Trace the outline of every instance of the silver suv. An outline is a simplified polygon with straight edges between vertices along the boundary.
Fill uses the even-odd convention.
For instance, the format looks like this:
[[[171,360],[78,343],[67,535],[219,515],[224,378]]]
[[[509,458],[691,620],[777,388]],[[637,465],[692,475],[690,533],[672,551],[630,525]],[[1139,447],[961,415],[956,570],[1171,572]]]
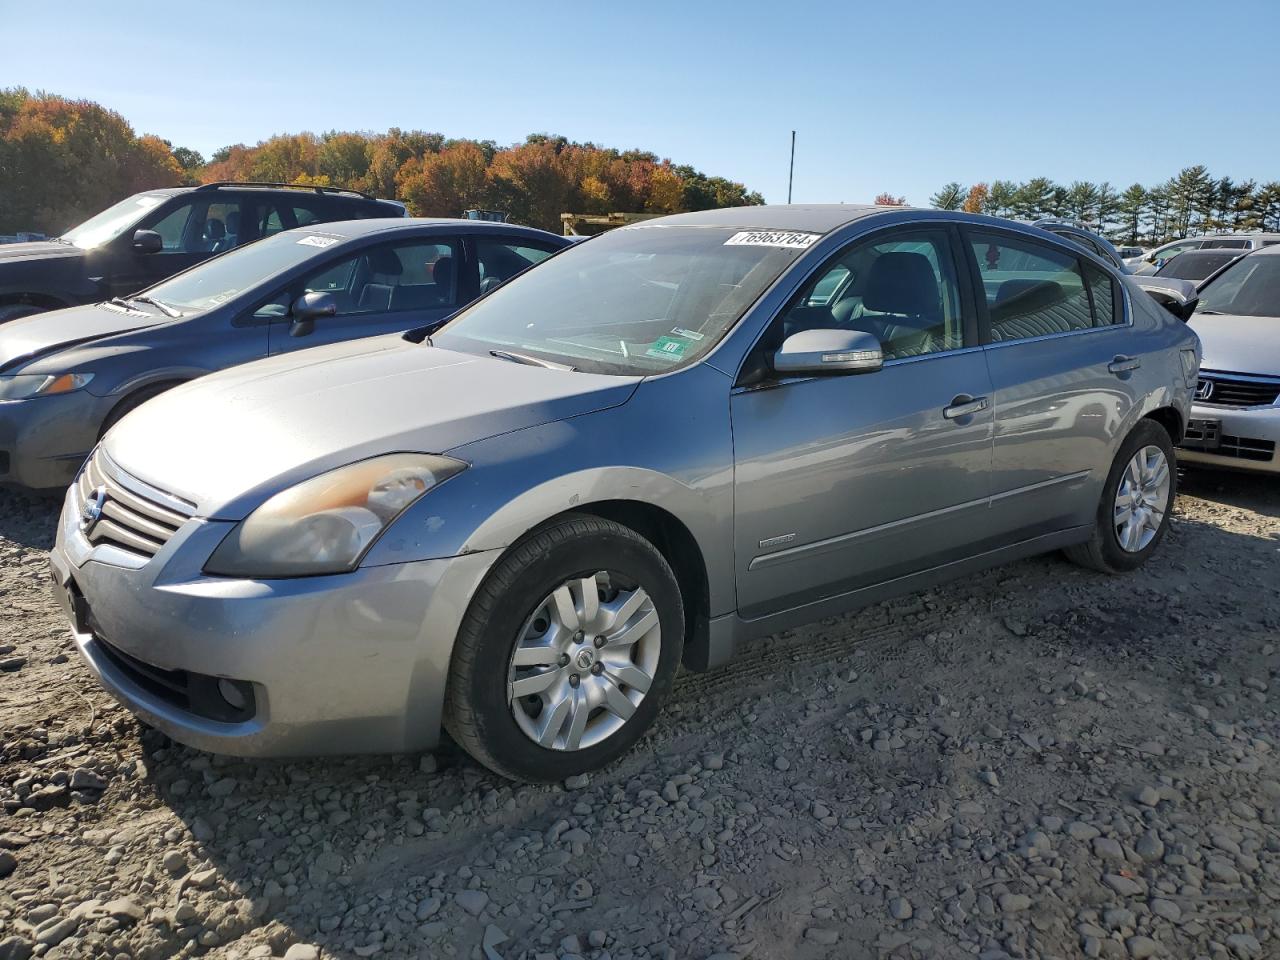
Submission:
[[[655,718],[680,663],[699,670],[725,664],[750,639],[1007,561],[1063,547],[1079,563],[1114,574],[1141,566],[1165,536],[1174,494],[1173,448],[1188,418],[1200,349],[1194,333],[1103,260],[1037,229],[960,213],[842,206],[782,206],[697,212],[625,227],[569,248],[478,300],[441,329],[327,346],[214,374],[142,405],[109,432],[67,496],[52,556],[53,573],[80,650],[104,685],[138,714],[179,741],[223,753],[263,755],[430,749],[444,728],[478,760],[511,778],[554,781],[604,765],[632,746]]]

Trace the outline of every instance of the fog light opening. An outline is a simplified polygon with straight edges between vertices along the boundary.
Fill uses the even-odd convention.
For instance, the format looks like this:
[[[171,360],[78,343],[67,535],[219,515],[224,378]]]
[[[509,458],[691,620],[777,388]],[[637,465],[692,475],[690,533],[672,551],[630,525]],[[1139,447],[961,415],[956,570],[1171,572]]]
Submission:
[[[249,698],[243,687],[243,682],[223,678],[219,679],[217,688],[219,693],[225,702],[237,711],[244,711],[249,705]]]

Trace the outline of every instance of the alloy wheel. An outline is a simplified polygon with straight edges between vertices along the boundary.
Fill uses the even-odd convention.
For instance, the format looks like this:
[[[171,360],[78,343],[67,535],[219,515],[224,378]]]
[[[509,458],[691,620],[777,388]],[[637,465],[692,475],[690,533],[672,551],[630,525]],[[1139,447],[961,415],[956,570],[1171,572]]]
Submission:
[[[1114,507],[1114,525],[1118,542],[1125,552],[1136,553],[1146,548],[1153,540],[1160,528],[1168,505],[1171,480],[1170,466],[1164,451],[1152,444],[1137,451],[1126,466],[1117,491]]]
[[[661,631],[657,609],[645,589],[613,572],[601,571],[565,581],[540,602],[522,629],[510,659],[508,674],[508,702],[519,728],[536,743],[549,750],[574,751],[594,746],[621,729],[635,712],[651,687],[661,654]]]

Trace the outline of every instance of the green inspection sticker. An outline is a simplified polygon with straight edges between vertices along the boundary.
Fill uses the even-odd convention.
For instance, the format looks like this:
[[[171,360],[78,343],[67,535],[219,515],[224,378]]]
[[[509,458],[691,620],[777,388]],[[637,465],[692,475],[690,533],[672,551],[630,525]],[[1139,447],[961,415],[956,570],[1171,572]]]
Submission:
[[[684,340],[668,336],[662,336],[645,352],[647,357],[677,361],[681,359],[688,348],[689,344]]]

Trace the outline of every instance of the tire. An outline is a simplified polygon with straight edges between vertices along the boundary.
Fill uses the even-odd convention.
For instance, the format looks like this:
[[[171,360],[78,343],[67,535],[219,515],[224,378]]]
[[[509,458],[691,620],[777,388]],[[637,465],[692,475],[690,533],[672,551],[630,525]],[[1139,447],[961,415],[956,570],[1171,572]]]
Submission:
[[[1082,566],[1110,574],[1118,574],[1134,570],[1143,565],[1158,547],[1166,534],[1176,494],[1177,478],[1176,458],[1171,438],[1165,429],[1154,420],[1141,420],[1121,445],[1107,478],[1099,504],[1094,531],[1087,542],[1065,548],[1064,552],[1069,559]],[[1129,549],[1124,545],[1116,522],[1120,507],[1116,499],[1132,463],[1140,451],[1158,450],[1164,457],[1165,487],[1152,490],[1149,497],[1160,512],[1155,529],[1151,531],[1149,522],[1141,527],[1141,539],[1130,543]]]
[[[104,422],[99,434],[99,440],[124,417],[147,401],[160,394],[179,385],[179,382],[168,382],[142,388],[126,396],[113,408]]]
[[[509,779],[549,783],[602,768],[630,749],[652,723],[670,689],[681,658],[684,633],[684,611],[678,584],[663,555],[650,543],[628,527],[593,516],[569,514],[530,534],[495,566],[473,598],[454,646],[444,710],[444,728],[480,764]],[[513,682],[527,689],[532,683],[541,690],[510,701],[507,690]],[[557,595],[570,601],[568,612],[554,602]],[[596,587],[595,607],[589,606],[588,591]],[[517,646],[522,650],[522,665],[513,660]],[[586,698],[598,701],[588,708]]]

